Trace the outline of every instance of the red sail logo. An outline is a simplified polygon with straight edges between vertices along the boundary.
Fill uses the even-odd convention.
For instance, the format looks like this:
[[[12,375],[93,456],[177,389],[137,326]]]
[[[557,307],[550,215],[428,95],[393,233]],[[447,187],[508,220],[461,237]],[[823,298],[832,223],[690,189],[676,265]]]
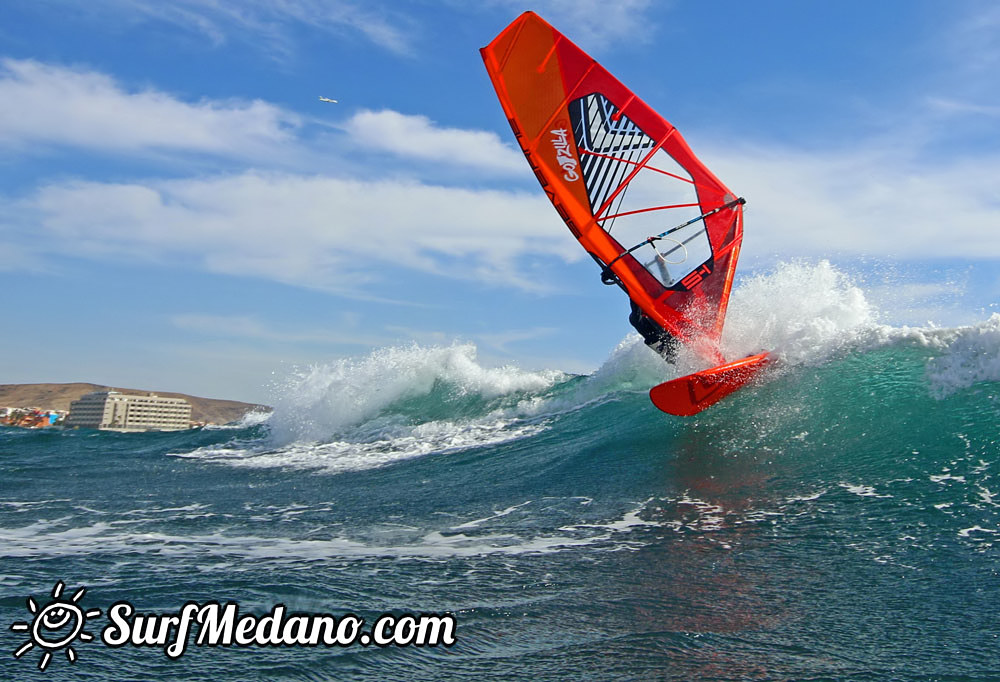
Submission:
[[[578,172],[578,162],[574,156],[570,145],[568,129],[564,126],[551,130],[551,142],[556,154],[557,162],[562,169],[564,179],[571,182],[579,180],[580,176]]]

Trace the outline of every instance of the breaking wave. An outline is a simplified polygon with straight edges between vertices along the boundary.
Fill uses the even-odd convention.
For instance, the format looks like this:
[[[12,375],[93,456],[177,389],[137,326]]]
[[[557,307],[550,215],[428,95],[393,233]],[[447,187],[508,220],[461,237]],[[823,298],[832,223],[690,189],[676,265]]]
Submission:
[[[645,420],[668,419],[645,404],[645,392],[659,382],[703,368],[702,361],[683,349],[675,366],[666,365],[633,334],[628,334],[593,373],[579,377],[554,370],[530,371],[511,366],[495,368],[480,365],[475,345],[388,347],[364,355],[298,369],[274,388],[273,414],[251,416],[240,427],[251,435],[174,455],[209,460],[236,467],[294,467],[337,473],[380,467],[411,458],[504,444],[537,437],[571,414],[611,402],[636,401],[638,413]],[[883,314],[866,298],[863,288],[828,262],[788,263],[743,281],[733,293],[724,341],[724,354],[734,358],[769,349],[779,361],[770,378],[795,383],[796,372],[889,349],[907,353],[907,362],[923,363],[924,395],[940,399],[980,383],[1000,381],[1000,314],[974,326],[954,328],[893,327],[879,321]],[[763,405],[764,413],[779,414],[785,407]]]

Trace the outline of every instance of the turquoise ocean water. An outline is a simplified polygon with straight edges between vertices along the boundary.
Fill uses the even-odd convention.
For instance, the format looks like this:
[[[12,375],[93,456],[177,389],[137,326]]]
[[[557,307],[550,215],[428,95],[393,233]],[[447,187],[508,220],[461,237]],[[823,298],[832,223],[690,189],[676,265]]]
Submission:
[[[774,347],[784,362],[764,381],[693,419],[674,418],[655,411],[645,394],[650,386],[688,368],[669,368],[630,337],[590,376],[481,366],[472,346],[392,348],[303,370],[275,389],[275,414],[228,427],[173,433],[0,430],[0,678],[61,680],[620,679],[738,680],[967,680],[1000,679],[1000,314],[961,328],[905,328],[882,324],[860,290],[827,265],[791,266],[743,285],[734,298],[727,341],[731,355]],[[29,635],[9,626],[32,620],[28,597],[44,608],[58,580],[90,610],[128,599],[140,613],[174,613],[186,602],[235,601],[243,612],[267,613],[278,602],[299,613],[354,613],[370,620],[383,613],[454,613],[457,641],[453,647],[191,647],[172,661],[157,647],[106,648],[99,640],[104,614],[86,623],[95,640],[74,642],[75,664],[60,649],[40,672],[41,647],[13,656]]]

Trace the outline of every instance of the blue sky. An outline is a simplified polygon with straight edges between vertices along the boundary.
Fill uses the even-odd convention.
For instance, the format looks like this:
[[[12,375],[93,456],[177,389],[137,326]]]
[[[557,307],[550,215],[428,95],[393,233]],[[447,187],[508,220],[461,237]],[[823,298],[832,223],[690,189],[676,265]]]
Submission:
[[[1000,294],[1000,135],[1000,90],[1000,10],[992,3],[961,0],[647,2],[542,1],[528,6],[504,0],[403,2],[316,0],[35,0],[0,5],[0,285],[7,296],[0,337],[0,382],[85,381],[249,400],[269,400],[268,384],[296,365],[325,362],[388,345],[475,342],[483,364],[589,371],[599,365],[626,332],[628,305],[618,290],[599,285],[598,272],[545,201],[514,144],[477,51],[524,9],[534,9],[588,51],[682,131],[695,152],[748,202],[742,273],[764,271],[780,260],[828,258],[863,281],[894,323],[954,324],[984,319]]]

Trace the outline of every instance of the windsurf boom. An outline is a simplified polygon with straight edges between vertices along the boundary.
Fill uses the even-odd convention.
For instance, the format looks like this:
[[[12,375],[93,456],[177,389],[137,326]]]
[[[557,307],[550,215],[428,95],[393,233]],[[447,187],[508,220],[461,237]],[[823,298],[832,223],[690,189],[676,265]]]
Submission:
[[[744,200],[733,194],[692,152],[678,131],[583,51],[533,12],[522,14],[481,51],[488,72],[518,142],[543,189],[573,234],[602,267],[602,280],[620,286],[651,319],[712,362],[725,362],[718,347],[743,234],[742,211]]]

